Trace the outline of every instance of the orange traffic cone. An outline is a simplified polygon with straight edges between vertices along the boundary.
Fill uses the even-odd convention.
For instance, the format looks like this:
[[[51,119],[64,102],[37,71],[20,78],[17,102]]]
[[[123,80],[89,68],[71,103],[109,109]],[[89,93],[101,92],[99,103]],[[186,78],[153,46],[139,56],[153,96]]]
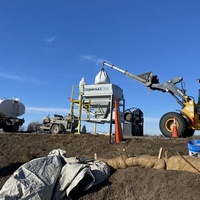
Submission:
[[[176,123],[176,118],[174,117],[173,125],[173,129],[172,136],[174,138],[178,138],[179,137],[178,132],[177,126]]]
[[[122,130],[120,118],[119,109],[119,102],[115,100],[114,104],[115,102],[115,142],[121,142],[123,139]]]

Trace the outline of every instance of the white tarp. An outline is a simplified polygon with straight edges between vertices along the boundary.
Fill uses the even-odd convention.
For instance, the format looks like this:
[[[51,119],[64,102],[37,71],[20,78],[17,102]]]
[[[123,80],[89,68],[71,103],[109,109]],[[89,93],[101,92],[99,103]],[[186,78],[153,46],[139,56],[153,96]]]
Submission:
[[[84,158],[68,157],[66,156],[66,152],[63,150],[57,149],[59,150],[54,150],[46,157],[38,158],[28,162],[24,164],[14,172],[12,176],[7,180],[0,191],[0,200],[14,200],[18,199],[23,200],[62,200],[67,198],[70,199],[70,192],[77,187],[81,190],[86,190],[95,185],[105,180],[110,174],[110,169],[108,165],[102,161]]]

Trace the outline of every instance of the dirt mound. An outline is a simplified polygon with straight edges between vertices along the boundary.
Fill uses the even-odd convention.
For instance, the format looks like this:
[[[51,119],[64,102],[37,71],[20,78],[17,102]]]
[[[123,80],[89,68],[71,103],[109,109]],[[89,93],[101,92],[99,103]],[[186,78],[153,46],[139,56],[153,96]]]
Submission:
[[[19,166],[28,161],[38,157],[47,156],[49,152],[55,149],[61,149],[66,150],[68,156],[85,157],[93,157],[96,153],[98,158],[102,158],[109,159],[118,157],[124,154],[124,148],[129,157],[143,155],[158,156],[160,147],[169,152],[169,156],[177,155],[177,152],[183,155],[188,155],[188,149],[187,147],[188,139],[178,139],[157,137],[139,138],[132,138],[126,142],[109,144],[109,137],[102,135],[92,135],[88,134],[74,135],[22,134],[0,134],[0,189],[10,176]],[[199,184],[200,186],[200,175],[197,173],[185,172],[170,170],[147,168],[138,166],[134,167],[128,167],[124,169],[113,170],[111,175],[108,180],[92,188],[86,192],[81,192],[77,193],[74,199],[80,199],[84,200],[89,199],[107,199],[119,199],[136,200],[177,199],[186,200],[191,199],[195,200],[199,199],[200,193]]]

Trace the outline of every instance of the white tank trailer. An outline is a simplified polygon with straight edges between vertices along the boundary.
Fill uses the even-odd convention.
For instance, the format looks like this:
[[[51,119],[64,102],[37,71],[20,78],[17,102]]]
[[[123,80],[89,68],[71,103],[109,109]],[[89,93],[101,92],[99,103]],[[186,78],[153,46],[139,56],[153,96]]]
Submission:
[[[1,100],[0,98],[0,129],[3,129],[4,132],[14,132],[18,131],[19,127],[22,126],[25,121],[26,120],[17,118],[25,113],[25,106],[19,101],[21,100],[17,98],[9,99],[2,98]]]

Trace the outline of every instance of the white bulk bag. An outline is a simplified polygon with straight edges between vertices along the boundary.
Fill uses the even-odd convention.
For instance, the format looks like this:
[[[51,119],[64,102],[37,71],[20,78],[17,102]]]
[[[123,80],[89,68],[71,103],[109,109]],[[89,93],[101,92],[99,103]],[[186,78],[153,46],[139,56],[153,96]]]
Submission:
[[[96,75],[95,80],[95,84],[106,84],[110,83],[110,79],[108,75],[104,69],[103,67],[100,72]]]

